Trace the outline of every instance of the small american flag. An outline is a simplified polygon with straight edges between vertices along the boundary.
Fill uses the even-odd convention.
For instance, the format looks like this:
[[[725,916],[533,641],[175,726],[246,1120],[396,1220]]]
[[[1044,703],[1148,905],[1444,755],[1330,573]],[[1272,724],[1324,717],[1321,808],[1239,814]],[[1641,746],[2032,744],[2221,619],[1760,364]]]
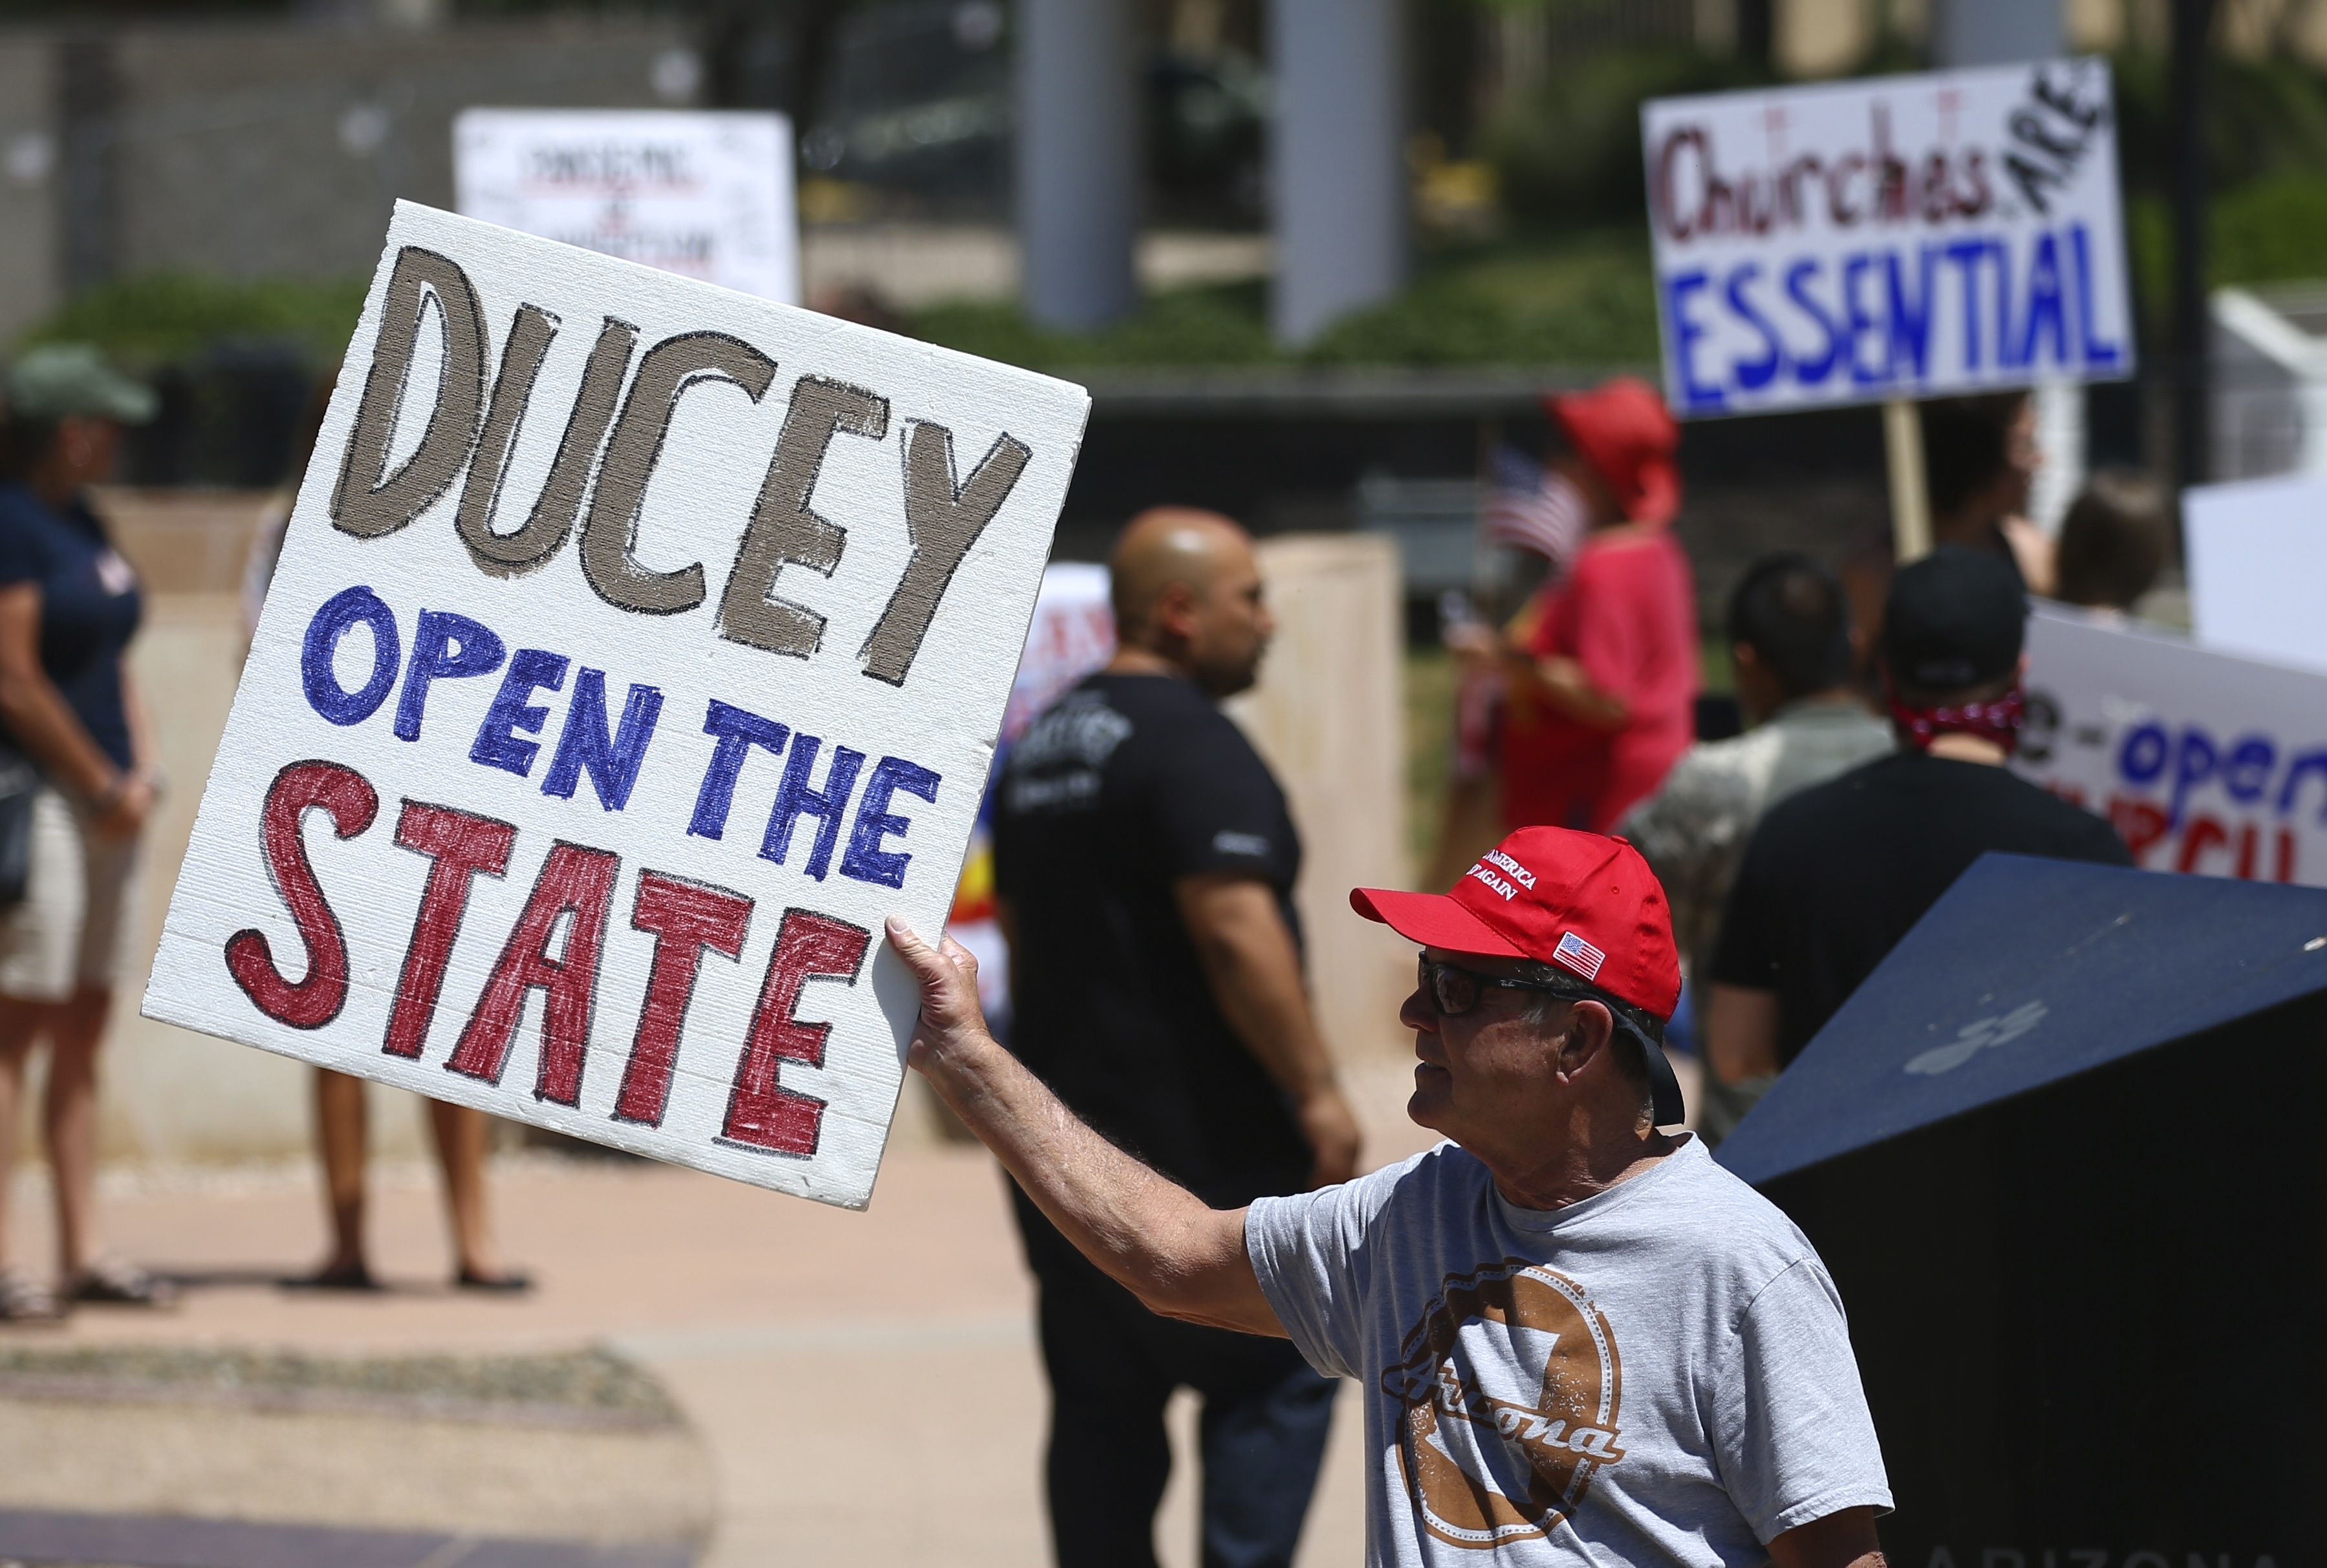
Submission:
[[[1587,980],[1594,980],[1605,959],[1605,952],[1569,930],[1563,933],[1553,956],[1556,960],[1584,976]]]
[[[1586,512],[1583,496],[1564,476],[1546,471],[1540,464],[1515,448],[1503,445],[1494,454],[1491,486],[1480,524],[1485,543],[1527,550],[1550,560],[1556,575],[1564,570],[1586,530]]]

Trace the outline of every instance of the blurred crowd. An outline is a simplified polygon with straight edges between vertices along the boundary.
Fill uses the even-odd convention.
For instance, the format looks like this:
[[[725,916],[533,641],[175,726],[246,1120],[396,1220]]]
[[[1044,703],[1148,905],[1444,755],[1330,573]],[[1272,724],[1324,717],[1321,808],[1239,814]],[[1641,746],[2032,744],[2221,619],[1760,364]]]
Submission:
[[[2133,472],[2093,474],[2050,536],[2026,516],[2042,454],[2033,397],[2023,391],[1919,405],[1935,550],[1902,571],[1886,519],[1870,518],[1836,571],[1803,554],[1775,554],[1749,564],[1729,595],[1719,634],[1743,734],[1698,734],[1703,660],[1695,583],[1670,527],[1682,507],[1677,428],[1651,387],[1621,378],[1592,392],[1545,400],[1558,441],[1541,471],[1507,459],[1482,542],[1525,556],[1513,602],[1452,620],[1444,641],[1461,661],[1453,776],[1434,872],[1444,882],[1514,827],[1545,824],[1620,834],[1641,850],[1667,891],[1687,983],[1667,1042],[1696,1071],[1695,1125],[1716,1143],[1895,943],[1978,854],[1995,849],[2130,863],[2113,832],[2005,771],[2021,724],[2022,631],[2032,596],[2122,618],[2157,583],[2170,527],[2162,488]]]

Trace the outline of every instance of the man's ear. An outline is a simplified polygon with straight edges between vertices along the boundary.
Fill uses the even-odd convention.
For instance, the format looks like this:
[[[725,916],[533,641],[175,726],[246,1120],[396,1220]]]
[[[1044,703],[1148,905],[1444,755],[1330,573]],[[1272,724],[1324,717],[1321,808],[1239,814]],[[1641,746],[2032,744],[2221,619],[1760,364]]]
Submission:
[[[1186,583],[1172,583],[1165,586],[1157,597],[1150,616],[1150,625],[1154,630],[1179,641],[1185,641],[1192,637],[1199,606],[1195,590]]]
[[[1606,1052],[1612,1035],[1613,1018],[1606,1004],[1592,1000],[1578,1000],[1569,1004],[1566,1026],[1561,1037],[1560,1058],[1562,1071],[1570,1074],[1580,1072]]]

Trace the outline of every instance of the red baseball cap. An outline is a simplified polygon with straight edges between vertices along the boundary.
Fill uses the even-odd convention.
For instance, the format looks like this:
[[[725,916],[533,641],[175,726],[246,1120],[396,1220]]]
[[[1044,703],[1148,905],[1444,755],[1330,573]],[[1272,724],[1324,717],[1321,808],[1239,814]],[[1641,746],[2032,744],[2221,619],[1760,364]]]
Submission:
[[[1653,527],[1668,523],[1678,513],[1682,489],[1675,459],[1679,440],[1678,427],[1658,391],[1635,377],[1618,377],[1588,392],[1547,396],[1543,402],[1547,413],[1562,429],[1572,447],[1607,483],[1629,520]]]
[[[1352,909],[1420,944],[1462,953],[1529,959],[1571,973],[1590,986],[1666,1022],[1678,1002],[1680,977],[1668,908],[1661,885],[1640,855],[1623,839],[1549,826],[1530,826],[1516,831],[1474,863],[1449,894],[1359,888],[1350,892]],[[1658,1041],[1643,1034],[1659,1126],[1681,1121],[1679,1087]]]

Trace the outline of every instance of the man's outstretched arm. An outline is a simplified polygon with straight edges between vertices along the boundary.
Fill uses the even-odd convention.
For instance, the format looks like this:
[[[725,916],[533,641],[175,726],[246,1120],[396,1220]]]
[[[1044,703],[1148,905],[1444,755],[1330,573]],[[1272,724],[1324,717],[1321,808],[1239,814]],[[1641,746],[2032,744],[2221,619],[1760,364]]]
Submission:
[[[975,960],[949,937],[935,951],[898,919],[887,922],[889,942],[919,982],[921,1009],[907,1058],[961,1120],[985,1143],[1051,1223],[1095,1265],[1161,1315],[1252,1333],[1283,1337],[1285,1331],[1263,1294],[1244,1244],[1244,1210],[1216,1211],[1094,1133],[989,1035],[977,1004]]]

